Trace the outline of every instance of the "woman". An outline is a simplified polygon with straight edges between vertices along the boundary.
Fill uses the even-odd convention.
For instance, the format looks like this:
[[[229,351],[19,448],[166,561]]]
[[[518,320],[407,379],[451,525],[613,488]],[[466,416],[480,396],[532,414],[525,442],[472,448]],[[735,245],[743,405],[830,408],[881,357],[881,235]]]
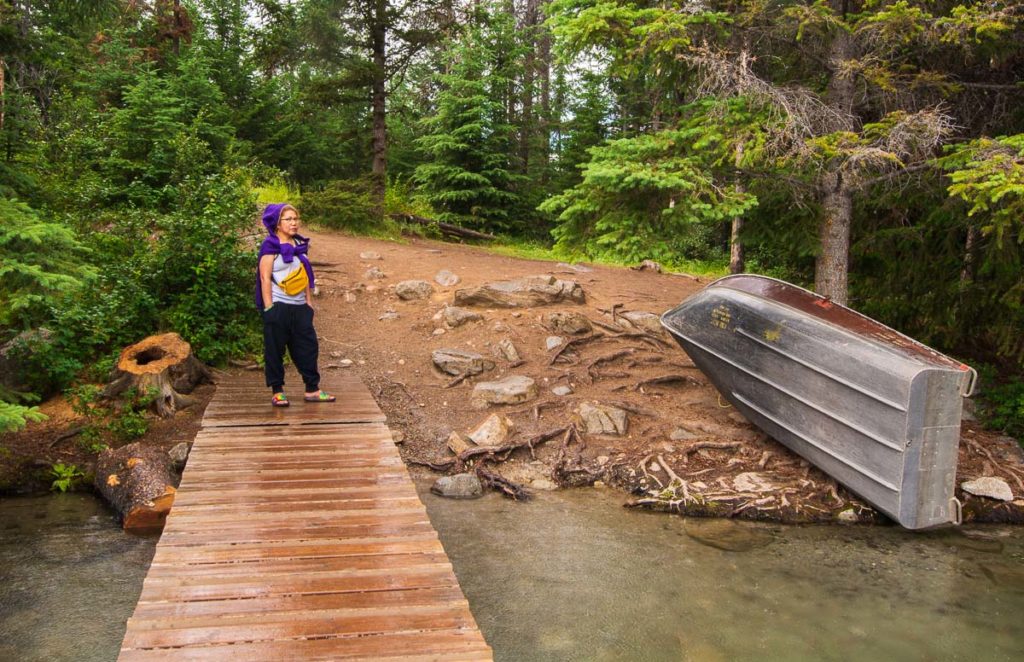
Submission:
[[[286,203],[268,204],[263,213],[262,220],[269,233],[260,246],[257,281],[257,304],[261,307],[264,326],[264,350],[266,383],[273,391],[271,406],[285,407],[290,404],[284,392],[284,352],[286,347],[305,384],[304,401],[309,402],[334,402],[336,397],[319,389],[318,354],[318,340],[313,324],[311,289],[314,282],[313,270],[307,256],[310,240],[298,234],[300,218],[296,208]]]

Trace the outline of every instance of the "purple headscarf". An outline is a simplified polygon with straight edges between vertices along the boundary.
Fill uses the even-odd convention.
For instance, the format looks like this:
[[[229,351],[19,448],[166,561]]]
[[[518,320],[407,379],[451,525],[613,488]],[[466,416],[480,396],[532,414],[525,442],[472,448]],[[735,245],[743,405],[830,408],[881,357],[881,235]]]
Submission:
[[[284,208],[292,206],[286,203],[273,203],[266,206],[262,215],[262,221],[268,232],[268,236],[263,241],[259,250],[258,261],[265,255],[280,255],[285,263],[291,263],[296,256],[305,269],[311,286],[315,284],[313,269],[307,257],[310,240],[298,234],[294,235],[295,245],[287,242],[282,243],[276,235],[276,231],[280,216]],[[258,270],[257,268],[255,292],[255,303],[258,310],[263,311],[262,289]]]

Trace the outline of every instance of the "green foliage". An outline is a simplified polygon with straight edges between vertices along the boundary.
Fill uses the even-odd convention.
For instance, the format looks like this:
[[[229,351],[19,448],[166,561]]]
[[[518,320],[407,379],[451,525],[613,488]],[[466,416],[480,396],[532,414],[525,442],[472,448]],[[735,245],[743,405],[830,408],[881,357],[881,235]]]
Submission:
[[[104,439],[111,439],[126,442],[142,437],[149,429],[149,420],[148,411],[158,394],[155,390],[145,393],[140,393],[135,389],[128,389],[113,401],[102,398],[102,388],[93,384],[83,384],[70,388],[67,393],[73,410],[88,421],[80,433],[80,445],[94,452],[98,452],[106,446]]]
[[[1024,443],[1024,380],[1017,378],[1004,383],[990,386],[983,391],[982,395],[983,405],[981,414],[986,427],[993,429],[1000,430]]]
[[[372,183],[369,178],[357,180],[336,180],[316,189],[307,189],[303,196],[302,216],[306,221],[326,228],[343,229],[355,232],[368,232],[379,222],[372,196]]]
[[[50,468],[50,474],[54,479],[51,485],[51,491],[59,491],[63,493],[73,488],[86,475],[76,465],[72,464],[56,463]]]
[[[940,160],[941,166],[950,173],[951,184],[948,188],[949,195],[960,199],[968,204],[967,217],[981,219],[980,229],[984,235],[994,234],[999,245],[1009,236],[1016,235],[1017,242],[1024,242],[1024,232],[1020,231],[1024,218],[1024,134],[995,138],[983,138],[949,148],[947,156]]]
[[[61,224],[43,220],[38,213],[26,204],[0,196],[0,252],[6,256],[0,264],[0,328],[16,328],[27,329],[47,320],[49,307],[55,303],[60,295],[69,293],[80,287],[84,279],[94,272],[81,261],[86,251],[71,229]]]
[[[0,399],[0,433],[16,431],[23,428],[30,422],[40,422],[48,418],[39,411],[37,407],[33,406],[25,406],[11,403]]]

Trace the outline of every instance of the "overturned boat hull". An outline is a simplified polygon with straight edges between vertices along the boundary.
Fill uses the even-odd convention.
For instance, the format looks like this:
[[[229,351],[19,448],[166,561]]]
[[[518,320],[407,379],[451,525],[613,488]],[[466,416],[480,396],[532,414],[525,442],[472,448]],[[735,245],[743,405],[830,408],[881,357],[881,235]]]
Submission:
[[[976,371],[877,322],[811,292],[776,279],[746,274],[721,278],[661,317],[661,322],[720,391],[741,412],[764,431],[835,478],[839,482],[908,529],[922,529],[960,522],[959,505],[953,495],[963,396],[972,393]]]

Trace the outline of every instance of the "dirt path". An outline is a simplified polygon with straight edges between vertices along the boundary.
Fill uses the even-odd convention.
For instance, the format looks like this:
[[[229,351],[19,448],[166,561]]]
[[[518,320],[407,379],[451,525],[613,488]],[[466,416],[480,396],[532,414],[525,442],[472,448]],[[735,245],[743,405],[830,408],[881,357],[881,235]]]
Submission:
[[[497,256],[474,247],[421,240],[398,243],[320,233],[314,235],[312,252],[321,289],[317,321],[324,371],[354,369],[364,378],[402,438],[402,455],[407,461],[441,463],[454,458],[445,444],[451,432],[467,433],[493,412],[504,413],[515,423],[514,437],[522,439],[571,424],[580,403],[610,404],[628,411],[628,431],[622,436],[587,435],[563,447],[562,435],[539,445],[533,458],[525,448],[492,467],[505,478],[533,490],[568,484],[608,485],[647,499],[676,474],[713,498],[681,507],[684,512],[794,521],[829,521],[839,517],[869,521],[879,519],[875,512],[825,475],[752,426],[723,400],[679,347],[665,335],[663,344],[639,337],[604,338],[583,345],[552,363],[542,316],[555,311],[580,312],[595,323],[611,324],[613,306],[616,316],[633,310],[661,314],[707,284],[691,277],[592,265],[570,265]],[[449,329],[435,315],[453,300],[455,290],[494,281],[536,275],[576,281],[585,291],[586,303],[516,310],[479,310],[485,319]],[[1024,494],[1019,448],[1013,440],[986,432],[969,423],[964,426],[958,478],[991,475],[1004,477],[1017,495]],[[538,382],[540,397],[523,405],[474,409],[468,400],[475,381],[493,381],[509,374],[529,376]],[[452,378],[433,368],[431,353],[438,349],[468,350],[493,360],[496,368],[448,388]],[[1024,521],[1024,499],[1004,505],[969,497],[968,517],[1004,521]],[[435,289],[429,300],[402,301],[394,294],[395,283],[413,278],[428,281]],[[513,343],[524,361],[516,366],[494,356],[495,345],[506,339]],[[444,268],[461,278],[453,287],[438,286],[433,277]],[[570,386],[572,393],[561,397],[551,392],[555,386]],[[665,377],[672,380],[648,386],[642,382]],[[366,253],[377,253],[381,259],[361,259]]]

